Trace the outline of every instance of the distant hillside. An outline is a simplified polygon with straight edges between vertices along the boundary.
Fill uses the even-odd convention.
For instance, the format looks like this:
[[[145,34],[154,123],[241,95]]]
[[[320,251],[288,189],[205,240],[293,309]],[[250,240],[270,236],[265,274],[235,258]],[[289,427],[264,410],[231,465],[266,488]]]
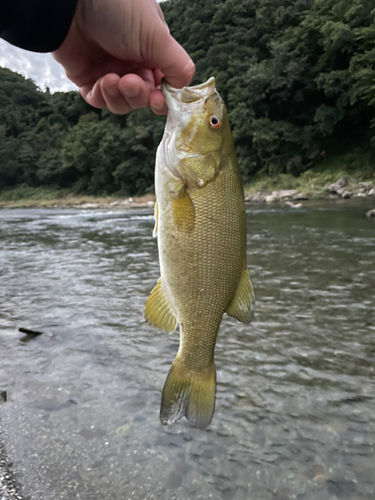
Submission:
[[[191,55],[198,68],[193,84],[202,82],[212,75],[216,77],[218,90],[227,103],[240,164],[245,180],[259,173],[267,175],[286,173],[298,175],[321,161],[328,150],[338,152],[350,146],[358,145],[365,150],[375,149],[375,86],[375,8],[371,0],[207,0],[172,0],[160,3],[172,33]],[[34,83],[9,70],[0,68],[0,189],[21,184],[29,186],[52,186],[72,189],[77,193],[103,194],[117,192],[132,195],[152,190],[155,153],[162,134],[165,120],[144,109],[123,117],[90,108],[76,92],[50,94],[39,91]]]

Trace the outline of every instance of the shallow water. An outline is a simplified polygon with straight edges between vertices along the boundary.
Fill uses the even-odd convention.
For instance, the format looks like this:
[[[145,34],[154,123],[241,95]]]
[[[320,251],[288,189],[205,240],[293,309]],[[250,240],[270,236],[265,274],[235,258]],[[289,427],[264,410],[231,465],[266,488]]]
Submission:
[[[253,206],[248,209],[248,261],[257,298],[256,318],[250,327],[227,317],[223,320],[216,350],[218,381],[216,413],[208,431],[198,431],[184,419],[171,426],[161,427],[158,419],[161,391],[170,365],[178,348],[178,334],[168,335],[153,330],[143,322],[143,306],[158,276],[157,242],[152,238],[153,218],[151,210],[118,211],[37,209],[0,211],[0,389],[7,389],[8,402],[0,407],[6,447],[24,491],[33,500],[77,499],[146,499],[303,500],[374,499],[375,484],[375,264],[375,223],[363,216],[372,205],[368,200],[351,200],[344,203],[308,203],[300,210]],[[28,340],[17,328],[41,328],[45,334]]]

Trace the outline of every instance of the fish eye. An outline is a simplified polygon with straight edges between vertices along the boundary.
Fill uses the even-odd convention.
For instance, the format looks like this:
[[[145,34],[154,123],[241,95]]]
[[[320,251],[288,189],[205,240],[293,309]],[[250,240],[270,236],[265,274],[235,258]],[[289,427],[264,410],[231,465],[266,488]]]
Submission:
[[[216,129],[221,127],[221,121],[219,117],[215,114],[213,115],[211,115],[209,122],[209,123],[211,127]]]

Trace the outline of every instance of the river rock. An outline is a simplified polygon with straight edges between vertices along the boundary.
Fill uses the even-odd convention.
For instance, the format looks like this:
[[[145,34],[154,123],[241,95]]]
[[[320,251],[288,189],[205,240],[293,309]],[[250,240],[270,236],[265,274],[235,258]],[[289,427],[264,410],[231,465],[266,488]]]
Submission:
[[[110,203],[109,206],[112,207],[119,205],[121,203],[118,201],[114,201]]]
[[[269,203],[273,202],[277,199],[276,198],[272,193],[271,195],[267,195],[265,199],[266,202]]]
[[[267,195],[264,192],[260,191],[255,192],[257,193],[250,193],[246,196],[245,201],[248,202],[264,202]]]
[[[367,197],[366,193],[362,192],[360,192],[355,195],[353,196],[356,198],[363,197]]]
[[[5,390],[0,390],[0,404],[5,403],[7,400],[7,394]]]
[[[370,218],[373,217],[375,218],[375,209],[371,209],[373,210],[369,210],[366,214],[366,217]]]
[[[343,177],[331,184],[328,188],[328,190],[332,193],[337,193],[339,189],[344,188],[346,185],[346,179]]]
[[[165,482],[164,484],[165,488],[170,489],[177,488],[181,485],[182,481],[182,479],[180,475],[174,472],[170,472],[168,476],[166,477]]]
[[[115,432],[116,436],[120,438],[129,436],[131,428],[129,424],[124,424],[116,429]]]
[[[372,189],[373,187],[373,183],[371,182],[359,182],[359,184],[360,188],[365,190],[368,191]]]
[[[309,196],[305,193],[301,192],[303,193],[298,193],[293,196],[293,200],[301,201],[304,200],[308,200],[309,198]]]
[[[368,192],[368,196],[375,196],[375,189],[374,188],[372,189]]]
[[[296,208],[300,208],[302,207],[302,203],[298,203],[296,204],[290,201],[285,201],[282,206],[285,207]]]
[[[95,203],[86,203],[78,206],[81,208],[87,209],[98,208],[100,205],[96,203]]]
[[[282,199],[286,199],[295,197],[296,191],[295,189],[291,189],[289,190],[282,190],[278,192],[278,197]]]
[[[348,199],[352,197],[353,193],[350,191],[345,190],[341,195],[343,199]]]

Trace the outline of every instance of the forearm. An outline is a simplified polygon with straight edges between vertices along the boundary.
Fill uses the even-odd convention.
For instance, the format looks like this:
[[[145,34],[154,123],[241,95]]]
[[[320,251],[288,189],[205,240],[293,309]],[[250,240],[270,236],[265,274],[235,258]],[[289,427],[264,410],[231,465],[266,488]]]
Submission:
[[[0,37],[6,40],[12,44],[25,49],[37,52],[51,52],[57,49],[63,42],[68,32],[75,12],[76,6],[78,0],[0,0]]]

